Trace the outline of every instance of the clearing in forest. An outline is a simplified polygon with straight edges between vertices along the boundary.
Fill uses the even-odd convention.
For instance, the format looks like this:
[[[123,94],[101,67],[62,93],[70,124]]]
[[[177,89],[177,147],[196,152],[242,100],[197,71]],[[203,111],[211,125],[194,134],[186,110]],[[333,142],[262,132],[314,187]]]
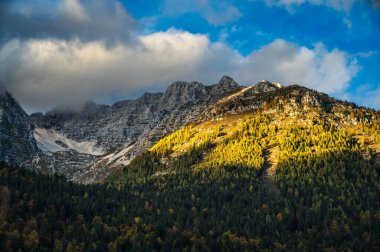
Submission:
[[[279,146],[275,146],[267,149],[266,150],[264,154],[265,162],[263,168],[263,172],[261,178],[263,182],[269,193],[278,195],[280,192],[275,183],[275,177],[277,166],[279,151]]]

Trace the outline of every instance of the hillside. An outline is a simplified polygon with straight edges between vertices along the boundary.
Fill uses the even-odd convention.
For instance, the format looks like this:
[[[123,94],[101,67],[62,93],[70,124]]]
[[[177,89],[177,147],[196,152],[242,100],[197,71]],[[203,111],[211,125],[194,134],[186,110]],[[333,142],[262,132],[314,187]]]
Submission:
[[[312,157],[335,151],[343,152],[348,151],[355,151],[368,159],[373,158],[378,161],[380,150],[380,112],[358,107],[354,104],[337,100],[326,95],[297,85],[254,92],[265,83],[262,82],[223,99],[206,109],[202,115],[202,120],[190,124],[157,142],[154,146],[139,156],[124,168],[124,172],[139,171],[144,168],[148,174],[157,174],[175,172],[173,168],[178,165],[198,171],[204,167],[244,167],[256,170],[261,173],[266,171],[262,167],[272,168],[271,174],[275,173],[272,166],[277,166],[291,157],[304,156]],[[141,159],[153,161],[142,165],[138,164]],[[183,160],[187,161],[182,165]]]
[[[185,172],[196,173],[204,170],[247,169],[255,171],[260,178],[262,183],[270,193],[279,193],[283,191],[284,181],[281,181],[283,169],[289,169],[288,165],[293,162],[298,163],[312,167],[322,160],[331,159],[349,158],[355,154],[366,160],[371,160],[377,165],[380,161],[380,115],[378,111],[359,108],[350,103],[341,102],[312,90],[297,86],[292,86],[259,94],[261,98],[261,106],[250,113],[246,113],[246,108],[252,104],[240,105],[245,102],[238,96],[244,96],[249,88],[244,89],[238,94],[220,101],[215,107],[220,111],[219,116],[198,124],[191,124],[162,139],[151,148],[137,157],[121,171],[116,172],[107,178],[106,182],[121,185],[128,177],[153,176],[160,176]],[[307,101],[303,103],[296,103],[297,99]],[[260,105],[260,100],[256,98],[254,102]],[[229,106],[229,111],[223,108]],[[243,112],[238,115],[236,111]]]
[[[83,173],[76,181],[83,183],[92,183],[105,177],[113,170],[128,164],[135,156],[151,146],[160,139],[157,134],[159,134],[163,137],[181,125],[185,125],[191,123],[198,125],[205,122],[221,120],[230,116],[236,116],[235,120],[241,120],[245,115],[255,113],[260,113],[268,115],[275,121],[285,121],[289,119],[303,120],[305,123],[309,123],[313,118],[321,121],[332,122],[338,127],[346,127],[357,126],[362,120],[371,120],[378,117],[378,112],[363,108],[359,108],[353,103],[337,100],[327,95],[298,85],[284,86],[280,84],[274,84],[268,81],[262,81],[258,83],[241,89],[214,101],[210,101],[207,105],[184,107],[176,112],[171,116],[169,121],[165,120],[141,139],[150,139],[141,149],[140,141],[132,146],[117,149],[100,158]],[[196,114],[189,114],[185,111],[191,111],[195,108]],[[177,122],[175,127],[172,126],[171,121]],[[376,129],[372,129],[371,135],[376,132]],[[182,123],[178,123],[179,119]],[[134,151],[138,148],[138,152]]]
[[[360,250],[376,251],[379,247],[380,185],[379,181],[380,163],[380,115],[378,111],[359,108],[350,103],[341,102],[312,90],[297,85],[267,93],[263,97],[264,105],[252,113],[235,114],[236,110],[246,112],[242,107],[245,101],[234,96],[219,103],[218,108],[222,116],[197,124],[191,124],[162,139],[150,149],[140,155],[121,171],[116,172],[103,181],[107,185],[113,185],[122,190],[135,190],[148,207],[157,210],[153,214],[159,218],[162,207],[174,217],[164,217],[170,234],[194,246],[202,244],[204,250],[213,246],[237,250],[269,249],[274,250]],[[152,212],[141,213],[143,221],[147,218],[156,225],[155,217],[148,217]],[[310,101],[297,104],[297,94],[301,95],[299,101]]]
[[[352,124],[338,123],[334,113],[312,111],[290,115],[286,113],[263,113],[270,109],[247,114],[228,115],[201,123],[188,125],[161,140],[151,148],[137,157],[124,169],[114,173],[101,184],[93,185],[77,185],[58,177],[48,177],[17,169],[2,168],[0,172],[1,218],[0,235],[3,241],[0,248],[5,251],[22,249],[95,251],[158,250],[213,250],[328,251],[379,251],[380,206],[379,161],[376,156],[379,146],[379,112],[354,107],[344,120]],[[275,173],[265,179],[265,169],[272,169]]]
[[[194,105],[187,105],[161,122],[182,122],[176,124],[180,129],[168,134],[163,124],[152,136],[159,133],[167,136],[157,140],[133,159],[124,163],[132,146],[118,148],[90,162],[98,163],[82,175],[78,175],[75,161],[66,166],[61,164],[79,156],[75,149],[93,150],[99,147],[86,141],[79,141],[63,137],[54,128],[37,131],[45,146],[71,146],[74,150],[64,152],[67,157],[56,156],[53,160],[70,176],[78,176],[78,182],[87,182],[97,178],[101,183],[90,185],[81,185],[68,182],[62,177],[37,174],[21,169],[4,167],[0,169],[0,251],[23,250],[56,251],[197,250],[215,251],[226,250],[316,251],[378,251],[380,232],[380,112],[335,99],[317,91],[296,85],[289,86],[264,81],[229,93],[198,108],[196,115],[185,115]],[[84,162],[92,155],[82,153]],[[54,142],[57,135],[62,141]],[[181,90],[188,90],[181,83]]]

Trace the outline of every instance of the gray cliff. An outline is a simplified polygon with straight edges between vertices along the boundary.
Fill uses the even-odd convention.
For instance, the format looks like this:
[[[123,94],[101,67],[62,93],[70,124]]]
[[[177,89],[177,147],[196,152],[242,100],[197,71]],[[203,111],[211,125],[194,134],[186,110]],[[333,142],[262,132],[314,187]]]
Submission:
[[[60,145],[51,149],[51,144],[45,144],[46,133],[42,136],[38,135],[38,144],[46,155],[36,157],[30,165],[41,171],[64,174],[68,179],[75,180],[83,173],[84,177],[91,176],[90,181],[94,181],[98,178],[93,173],[107,173],[109,166],[115,167],[125,165],[135,156],[145,149],[150,147],[157,141],[164,136],[199,118],[204,108],[225,96],[242,89],[231,77],[224,76],[217,84],[206,86],[198,82],[188,82],[178,81],[170,85],[164,93],[146,93],[136,100],[128,100],[117,102],[112,105],[99,105],[89,101],[80,109],[76,111],[58,108],[48,112],[44,115],[40,113],[31,114],[31,118],[37,129],[35,133],[40,133],[42,129],[50,131],[49,138],[53,135],[59,135],[55,141],[50,139],[49,141]],[[82,152],[75,148],[77,155],[73,152],[69,155],[65,154],[60,148],[65,146],[68,140],[75,141],[78,145],[84,142],[93,143],[94,148],[102,149],[102,153]],[[73,167],[74,163],[76,167],[68,172],[67,166]],[[66,151],[73,151],[67,147]],[[123,152],[125,148],[129,150]]]
[[[66,111],[62,109],[54,109],[44,115],[38,113],[31,116],[36,127],[52,129],[65,135],[69,138],[78,141],[94,141],[98,147],[102,147],[106,152],[118,147],[127,146],[136,142],[142,134],[146,135],[164,121],[170,121],[169,132],[189,121],[181,117],[188,117],[188,113],[184,113],[185,110],[197,105],[204,105],[209,102],[214,101],[229,93],[239,90],[240,86],[229,77],[224,76],[217,85],[207,86],[197,82],[175,82],[168,87],[165,93],[146,93],[136,100],[128,100],[117,102],[111,106],[105,105],[100,105],[90,102],[85,105],[78,111]],[[158,138],[162,136],[155,136],[150,133],[150,138]]]
[[[33,125],[29,117],[12,96],[11,94],[4,90],[0,90],[0,161],[12,166],[18,166],[32,158],[34,154],[38,152],[37,146],[33,136]]]

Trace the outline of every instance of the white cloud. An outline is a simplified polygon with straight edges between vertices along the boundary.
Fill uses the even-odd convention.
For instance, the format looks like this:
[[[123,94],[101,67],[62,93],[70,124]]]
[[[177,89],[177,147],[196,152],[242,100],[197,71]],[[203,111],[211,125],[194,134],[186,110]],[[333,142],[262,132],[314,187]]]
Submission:
[[[63,2],[64,12],[68,14],[71,17],[81,22],[90,21],[90,18],[88,17],[80,3],[79,4],[78,0],[64,0]]]
[[[356,62],[348,57],[344,52],[337,50],[328,51],[321,43],[312,48],[301,47],[283,40],[276,40],[245,57],[222,42],[212,43],[206,35],[197,34],[171,29],[166,31],[138,37],[135,45],[120,43],[109,47],[102,41],[85,42],[78,40],[39,39],[25,40],[11,40],[0,48],[0,81],[25,105],[32,109],[42,109],[64,104],[75,105],[93,99],[100,101],[105,100],[115,94],[126,96],[144,90],[153,90],[162,89],[175,80],[196,80],[208,83],[214,83],[224,74],[230,75],[242,84],[251,84],[264,79],[290,84],[296,83],[334,94],[338,94],[344,92],[358,69]]]
[[[89,1],[69,0],[35,0],[31,1],[19,0],[0,2],[1,21],[0,26],[1,37],[8,39],[15,38],[29,39],[32,38],[48,38],[69,39],[78,38],[89,41],[94,40],[116,41],[121,40],[125,42],[133,38],[132,34],[133,28],[137,26],[136,22],[119,1],[113,0],[93,0]]]
[[[287,8],[291,10],[295,7],[307,3],[314,5],[318,5],[325,6],[332,8],[333,8],[339,11],[343,11],[347,12],[350,11],[355,1],[356,0],[265,0],[266,4],[270,6],[282,6]]]
[[[356,99],[359,104],[367,107],[380,109],[380,98],[379,100],[380,94],[380,84],[374,87],[368,84],[363,84],[357,88],[356,92],[362,94],[359,96],[354,97],[354,99]]]
[[[237,7],[236,7],[228,1],[218,0],[214,1],[208,0],[165,0],[162,5],[163,14],[170,16],[178,16],[189,12],[193,13],[197,13],[205,19],[211,24],[216,26],[225,24],[236,20],[241,17],[241,13]]]
[[[135,45],[123,44],[112,46],[107,46],[102,42],[82,42],[78,40],[67,41],[63,40],[29,40],[25,41],[13,40],[5,44],[0,51],[0,83],[4,84],[25,104],[30,107],[39,108],[60,104],[77,104],[92,98],[99,99],[106,98],[112,94],[127,95],[136,91],[158,85],[167,84],[173,80],[193,77],[197,78],[198,68],[210,57],[216,57],[220,45],[211,43],[206,36],[171,30],[166,32],[160,32],[138,38],[139,43]],[[211,72],[210,78],[217,78]],[[209,74],[205,70],[202,74]]]
[[[322,44],[316,44],[314,48],[310,49],[305,47],[301,47],[283,40],[276,40],[256,51],[252,52],[244,61],[236,73],[242,81],[246,82],[253,78],[266,79],[285,83],[283,84],[299,84],[333,94],[338,94],[347,88],[352,77],[354,77],[358,70],[358,66],[354,60],[350,60],[345,53],[336,49],[331,51],[327,51]]]

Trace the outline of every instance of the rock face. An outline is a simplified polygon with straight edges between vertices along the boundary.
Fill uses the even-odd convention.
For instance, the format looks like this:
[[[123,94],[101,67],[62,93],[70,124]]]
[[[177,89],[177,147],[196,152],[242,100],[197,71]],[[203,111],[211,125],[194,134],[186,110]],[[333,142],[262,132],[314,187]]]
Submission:
[[[32,158],[34,154],[38,152],[37,146],[33,136],[33,125],[28,116],[11,95],[11,94],[4,90],[0,90],[0,162],[3,162],[13,166],[18,166]]]
[[[109,169],[125,165],[132,158],[164,136],[178,129],[186,124],[198,119],[205,107],[225,96],[242,89],[232,78],[224,76],[217,84],[206,86],[198,82],[186,82],[178,81],[170,85],[164,93],[146,93],[136,100],[128,100],[117,102],[111,106],[105,105],[100,105],[90,102],[86,103],[79,111],[73,111],[57,108],[45,114],[37,113],[30,115],[36,128],[34,133],[38,146],[46,153],[45,157],[40,155],[34,159],[30,165],[48,173],[62,173],[69,179],[75,180],[79,177],[88,178],[84,181],[94,182],[100,175],[106,174]],[[98,152],[85,151],[74,147],[83,146],[85,144]],[[67,172],[67,167],[75,163],[75,171]],[[64,155],[65,148],[67,152],[74,150],[79,154]]]
[[[39,172],[50,175],[57,174],[63,175],[69,180],[75,180],[81,176],[86,170],[87,166],[95,162],[98,156],[93,155],[84,153],[80,153],[74,150],[70,150],[64,151],[59,151],[53,152],[47,151],[34,155],[33,159],[24,163],[23,167]]]
[[[230,78],[225,76],[221,79],[219,83],[211,86],[206,86],[197,82],[175,82],[169,86],[165,93],[146,93],[136,100],[128,100],[117,102],[111,106],[105,105],[98,105],[90,102],[77,112],[71,111],[65,111],[61,109],[55,109],[43,115],[39,113],[30,115],[36,127],[43,128],[48,128],[65,135],[67,138],[79,141],[86,141],[95,142],[96,146],[103,148],[106,152],[114,148],[131,145],[137,141],[143,133],[145,136],[161,122],[170,118],[177,114],[176,118],[179,121],[172,124],[181,124],[181,118],[177,118],[179,113],[175,113],[181,111],[185,108],[200,104],[204,104],[216,100],[229,93],[239,90],[240,86]]]
[[[68,112],[60,109],[55,109],[49,112],[44,116],[39,116],[31,115],[36,126],[42,128],[48,128],[65,135],[67,138],[79,141],[84,141],[95,142],[96,146],[104,148],[106,150],[134,142],[144,129],[146,125],[153,123],[154,119],[149,117],[150,112],[155,105],[162,94],[146,94],[136,100],[130,100],[118,102],[111,106],[105,105],[99,105],[92,103],[88,103],[77,112],[71,111]]]
[[[106,155],[100,158],[88,167],[84,173],[76,180],[82,183],[91,183],[96,181],[110,173],[112,169],[127,165],[131,159],[146,149],[150,147],[161,138],[189,123],[200,120],[204,109],[224,97],[239,91],[243,88],[231,78],[224,75],[218,83],[210,86],[206,86],[198,82],[175,82],[168,87],[165,93],[161,94],[161,97],[151,106],[151,110],[147,112],[147,115],[142,115],[143,117],[150,118],[149,123],[133,123],[134,127],[128,129],[127,133],[137,136],[133,141],[128,141],[123,147],[114,149]]]

